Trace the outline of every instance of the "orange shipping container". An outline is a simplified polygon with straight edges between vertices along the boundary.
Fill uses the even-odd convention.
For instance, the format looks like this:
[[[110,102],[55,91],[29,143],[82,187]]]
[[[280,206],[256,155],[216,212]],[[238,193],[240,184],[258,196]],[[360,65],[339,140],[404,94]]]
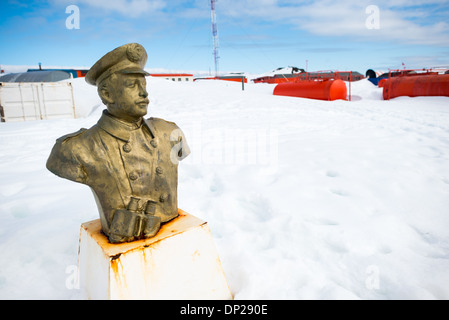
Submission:
[[[383,97],[385,101],[395,97],[404,96],[414,97],[421,96],[449,96],[449,75],[443,74],[445,75],[428,75],[408,77],[394,77],[389,79],[384,83],[383,90]]]
[[[301,81],[292,83],[292,82],[281,83],[276,86],[273,92],[274,95],[308,98],[313,99],[323,100],[327,100],[331,101],[341,99],[346,100],[347,96],[347,89],[346,85],[344,81],[338,79],[338,80],[310,81]]]

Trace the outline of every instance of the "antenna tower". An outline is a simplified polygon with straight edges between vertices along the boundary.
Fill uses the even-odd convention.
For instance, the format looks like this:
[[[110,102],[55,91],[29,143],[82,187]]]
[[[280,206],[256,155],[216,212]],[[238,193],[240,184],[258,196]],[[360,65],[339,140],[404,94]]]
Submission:
[[[215,11],[216,5],[216,0],[211,0],[211,17],[212,25],[213,45],[213,53],[215,65],[215,76],[218,76],[218,69],[219,71],[218,62],[219,58],[218,51],[219,44],[218,39],[218,33],[216,15],[216,9]]]

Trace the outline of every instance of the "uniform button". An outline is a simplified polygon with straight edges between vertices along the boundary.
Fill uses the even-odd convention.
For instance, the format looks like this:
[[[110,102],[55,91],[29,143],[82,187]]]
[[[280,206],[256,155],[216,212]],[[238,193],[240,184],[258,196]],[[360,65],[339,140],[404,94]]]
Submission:
[[[151,146],[153,146],[155,149],[158,145],[158,144],[156,140],[151,140],[150,142]]]
[[[137,180],[138,176],[136,173],[133,172],[129,174],[129,179],[132,180]]]
[[[169,195],[166,193],[165,193],[161,195],[159,200],[161,201],[159,202],[165,202],[168,198]]]
[[[159,175],[162,175],[163,173],[163,169],[161,167],[157,167],[156,169],[156,173]]]
[[[132,148],[130,144],[126,143],[127,144],[124,144],[122,149],[124,149],[122,150],[128,153],[132,150]]]

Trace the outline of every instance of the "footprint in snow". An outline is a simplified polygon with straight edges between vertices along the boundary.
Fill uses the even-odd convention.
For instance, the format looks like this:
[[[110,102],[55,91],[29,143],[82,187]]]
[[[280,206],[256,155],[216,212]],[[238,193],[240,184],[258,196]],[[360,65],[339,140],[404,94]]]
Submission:
[[[341,196],[347,196],[351,195],[346,191],[341,189],[332,189],[329,191],[336,195]]]
[[[326,176],[328,177],[335,178],[333,177],[337,177],[339,176],[338,172],[330,170],[326,172]]]

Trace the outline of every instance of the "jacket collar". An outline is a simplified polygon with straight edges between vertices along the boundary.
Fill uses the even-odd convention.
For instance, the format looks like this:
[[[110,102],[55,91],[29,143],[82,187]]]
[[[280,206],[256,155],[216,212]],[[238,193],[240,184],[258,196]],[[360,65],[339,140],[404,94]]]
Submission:
[[[113,136],[124,141],[128,142],[132,131],[139,129],[143,126],[147,128],[150,134],[154,137],[154,129],[150,122],[143,119],[136,124],[133,124],[122,121],[110,115],[107,110],[104,110],[102,115],[97,124],[101,128],[108,133]]]

